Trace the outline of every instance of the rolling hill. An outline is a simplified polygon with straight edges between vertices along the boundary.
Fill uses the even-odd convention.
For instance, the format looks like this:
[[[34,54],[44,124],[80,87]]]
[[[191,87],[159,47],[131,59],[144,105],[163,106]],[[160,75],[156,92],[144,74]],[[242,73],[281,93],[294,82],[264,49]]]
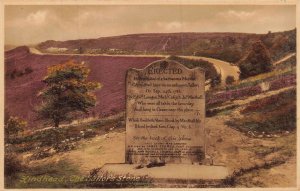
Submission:
[[[57,64],[70,59],[73,59],[79,62],[84,61],[91,70],[89,80],[101,82],[102,88],[96,92],[97,99],[99,102],[95,108],[91,112],[93,116],[105,115],[124,110],[125,104],[125,76],[127,68],[143,68],[151,62],[161,59],[161,57],[133,57],[94,56],[41,55],[31,54],[28,47],[19,47],[5,53],[5,71],[6,75],[5,80],[5,108],[11,115],[18,116],[27,120],[28,120],[30,125],[36,124],[35,113],[34,109],[38,104],[37,93],[45,86],[41,81],[46,74],[47,68],[52,65]],[[32,72],[24,72],[28,70]]]
[[[83,53],[128,54],[156,54],[179,55],[194,55],[215,58],[234,63],[240,60],[246,51],[248,50],[252,43],[259,40],[263,42],[270,51],[273,59],[275,60],[285,55],[290,52],[295,52],[296,44],[296,29],[288,31],[263,34],[237,33],[159,33],[137,34],[109,37],[105,37],[94,39],[86,39],[62,41],[57,41],[49,40],[41,43],[36,46],[41,52],[72,53]]]

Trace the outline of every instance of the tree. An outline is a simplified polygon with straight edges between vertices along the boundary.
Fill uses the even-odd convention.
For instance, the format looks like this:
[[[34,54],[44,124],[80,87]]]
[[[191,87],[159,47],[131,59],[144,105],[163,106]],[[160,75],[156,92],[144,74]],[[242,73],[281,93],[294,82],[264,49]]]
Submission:
[[[79,64],[74,61],[70,60],[67,62],[49,67],[47,75],[43,81],[47,86],[41,91],[39,95],[43,101],[38,109],[40,118],[46,119],[50,121],[52,125],[57,128],[62,121],[69,121],[73,118],[75,113],[88,113],[88,108],[95,106],[96,102],[96,96],[91,92],[100,87],[100,84],[96,82],[88,82],[87,78],[90,71],[85,65],[84,63]]]
[[[14,117],[10,116],[5,125],[5,135],[8,140],[11,136],[12,135],[16,135],[20,132],[25,130],[23,129],[27,126],[27,122],[26,121],[21,119],[17,117]]]
[[[261,41],[254,42],[251,49],[245,57],[239,64],[240,69],[241,73],[240,78],[243,79],[252,76],[258,75],[258,74],[271,71],[272,67],[271,58],[269,52],[265,46]]]

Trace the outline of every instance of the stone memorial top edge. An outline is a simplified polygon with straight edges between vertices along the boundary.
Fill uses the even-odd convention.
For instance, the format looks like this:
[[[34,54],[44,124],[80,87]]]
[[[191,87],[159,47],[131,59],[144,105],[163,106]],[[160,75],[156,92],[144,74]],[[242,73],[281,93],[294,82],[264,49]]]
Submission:
[[[177,61],[165,59],[161,59],[163,60],[160,60],[153,62],[149,64],[145,67],[140,69],[136,68],[129,68],[126,73],[126,79],[129,72],[144,72],[148,70],[149,68],[157,66],[161,66],[163,64],[172,64],[167,66],[169,67],[172,66],[172,67],[176,67],[184,70],[185,71],[190,71],[188,72],[195,71],[199,71],[201,73],[205,74],[205,70],[202,68],[201,67],[189,68],[182,64]]]

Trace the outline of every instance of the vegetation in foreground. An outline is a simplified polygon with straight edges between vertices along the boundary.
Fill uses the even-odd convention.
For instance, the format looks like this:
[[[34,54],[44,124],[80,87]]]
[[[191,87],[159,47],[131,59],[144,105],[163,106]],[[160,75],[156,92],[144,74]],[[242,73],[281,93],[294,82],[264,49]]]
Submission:
[[[227,125],[231,126],[241,131],[246,132],[252,132],[255,134],[259,133],[266,134],[283,133],[287,131],[290,132],[296,130],[296,91],[297,90],[293,89],[288,91],[275,95],[258,100],[253,101],[248,104],[241,112],[243,114],[243,118],[233,119],[227,122]]]

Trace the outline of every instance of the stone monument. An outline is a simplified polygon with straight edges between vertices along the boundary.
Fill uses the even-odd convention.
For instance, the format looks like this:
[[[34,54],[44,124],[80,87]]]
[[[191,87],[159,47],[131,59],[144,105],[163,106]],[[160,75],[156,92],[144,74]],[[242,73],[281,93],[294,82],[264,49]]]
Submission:
[[[177,62],[168,60],[161,60],[150,64],[145,69],[128,69],[126,79],[126,123],[125,164],[107,164],[102,167],[101,170],[117,174],[147,175],[157,182],[165,181],[169,183],[186,182],[188,185],[192,180],[204,185],[223,181],[228,175],[228,169],[224,166],[206,164],[205,123],[205,72],[200,68],[189,69]]]
[[[167,60],[155,62],[141,70],[133,69],[129,69],[126,78],[126,97],[127,101],[126,106],[126,163],[148,163],[150,162],[157,163],[161,162],[166,163],[187,163],[189,164],[201,162],[205,155],[205,137],[204,130],[205,108],[205,73],[201,68],[189,69],[177,62]]]

